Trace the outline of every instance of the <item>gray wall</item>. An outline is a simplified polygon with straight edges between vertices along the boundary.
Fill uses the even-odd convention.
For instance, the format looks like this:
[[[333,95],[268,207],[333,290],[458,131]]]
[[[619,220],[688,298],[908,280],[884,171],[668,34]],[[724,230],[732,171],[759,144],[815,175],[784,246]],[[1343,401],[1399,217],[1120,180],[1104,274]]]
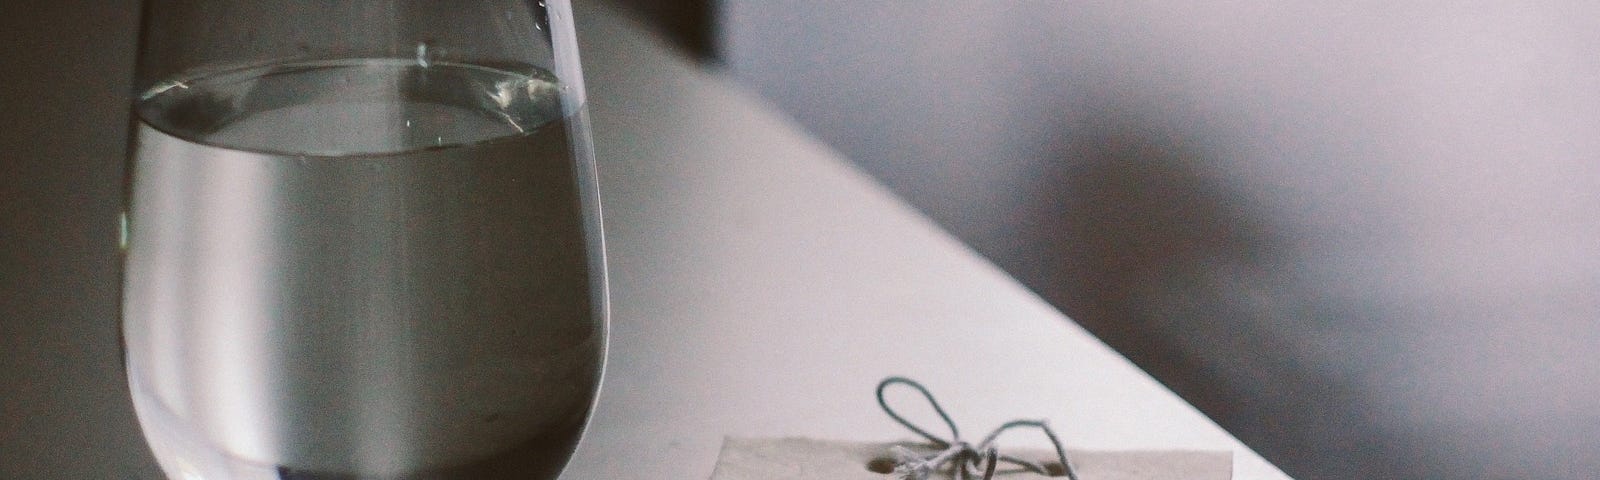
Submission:
[[[698,59],[710,59],[715,56],[716,38],[714,14],[716,10],[713,0],[619,0],[612,2],[624,7],[653,28],[673,45],[688,53]]]
[[[117,235],[128,90],[131,80],[138,2],[126,0],[66,0],[54,2],[0,2],[0,64],[6,73],[0,84],[0,386],[0,461],[0,479],[65,478],[100,479],[159,478],[153,461],[144,455],[143,463],[127,464],[128,452],[144,451],[114,347],[117,343],[118,268]]]
[[[891,2],[727,0],[720,11],[725,68],[1085,325],[1144,366],[1293,475],[1308,479],[1344,476],[1454,478],[1592,478],[1600,464],[1600,317],[1600,28],[1600,8],[1589,2],[1045,2]]]

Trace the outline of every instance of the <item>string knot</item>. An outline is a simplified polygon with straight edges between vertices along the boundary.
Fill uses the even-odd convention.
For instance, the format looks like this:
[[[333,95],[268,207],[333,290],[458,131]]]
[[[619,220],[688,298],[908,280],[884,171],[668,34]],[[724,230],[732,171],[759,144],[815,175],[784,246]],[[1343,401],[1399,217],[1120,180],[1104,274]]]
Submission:
[[[1000,454],[994,442],[1005,431],[1018,427],[1035,427],[1043,431],[1052,443],[1064,474],[1070,480],[1078,480],[1076,472],[1066,455],[1062,443],[1044,420],[1014,420],[998,427],[977,444],[962,440],[956,425],[927,389],[917,382],[906,377],[889,377],[880,382],[876,391],[877,401],[886,414],[906,428],[926,439],[941,451],[928,455],[920,454],[902,446],[890,448],[896,464],[893,472],[898,480],[930,480],[936,472],[949,470],[953,478],[959,480],[974,479],[991,480],[999,463],[1008,463],[1029,471],[1048,476],[1052,474],[1045,466],[1033,461]],[[950,430],[950,438],[946,439],[930,433],[907,420],[888,406],[884,396],[885,389],[894,384],[902,384],[913,388],[922,394]]]

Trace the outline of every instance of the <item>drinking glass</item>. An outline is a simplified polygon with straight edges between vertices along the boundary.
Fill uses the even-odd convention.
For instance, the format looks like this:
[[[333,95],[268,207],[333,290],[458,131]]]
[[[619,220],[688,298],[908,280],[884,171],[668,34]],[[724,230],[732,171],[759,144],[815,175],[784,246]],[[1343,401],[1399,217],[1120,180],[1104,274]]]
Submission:
[[[593,407],[606,345],[606,284],[597,187],[570,4],[565,0],[146,0],[144,4],[128,174],[122,323],[127,374],[142,430],[163,471],[173,480],[360,479],[554,479],[567,462]]]

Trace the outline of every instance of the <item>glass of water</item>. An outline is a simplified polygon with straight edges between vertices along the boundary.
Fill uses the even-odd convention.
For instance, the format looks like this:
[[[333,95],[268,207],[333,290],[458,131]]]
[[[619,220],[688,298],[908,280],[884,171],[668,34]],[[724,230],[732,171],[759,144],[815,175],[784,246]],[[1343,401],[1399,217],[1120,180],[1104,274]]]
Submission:
[[[570,5],[567,0],[146,0],[138,67],[124,234],[125,261],[122,317],[127,374],[143,433],[166,475],[175,480],[358,479],[454,480],[551,479],[564,467],[586,423],[597,391],[606,343],[606,286],[596,181]]]

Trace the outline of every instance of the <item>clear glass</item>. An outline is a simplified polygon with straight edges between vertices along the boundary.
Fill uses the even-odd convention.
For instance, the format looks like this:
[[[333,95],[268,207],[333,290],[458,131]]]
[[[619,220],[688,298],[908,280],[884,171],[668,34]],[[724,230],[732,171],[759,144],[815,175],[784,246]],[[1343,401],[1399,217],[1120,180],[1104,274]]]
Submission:
[[[564,467],[589,417],[600,380],[606,341],[606,283],[596,179],[570,7],[566,0],[346,0],[304,1],[147,0],[144,10],[128,173],[122,323],[127,374],[143,433],[166,475],[175,480],[358,479],[456,480],[551,479]]]

